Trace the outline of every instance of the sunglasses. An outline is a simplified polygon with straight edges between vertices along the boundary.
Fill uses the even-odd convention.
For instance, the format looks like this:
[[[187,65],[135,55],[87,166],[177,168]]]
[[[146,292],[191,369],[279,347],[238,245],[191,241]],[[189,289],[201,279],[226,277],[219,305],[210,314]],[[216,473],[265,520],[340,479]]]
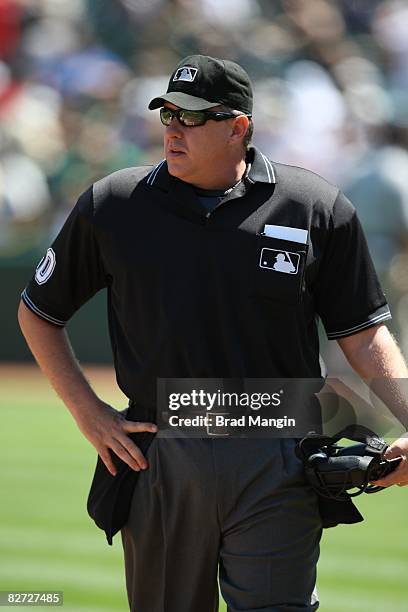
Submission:
[[[225,112],[212,112],[205,110],[198,111],[181,109],[174,110],[164,107],[160,108],[160,118],[163,125],[169,126],[173,118],[176,117],[180,124],[186,127],[195,127],[203,125],[210,119],[216,121],[223,121],[237,116],[236,114]]]

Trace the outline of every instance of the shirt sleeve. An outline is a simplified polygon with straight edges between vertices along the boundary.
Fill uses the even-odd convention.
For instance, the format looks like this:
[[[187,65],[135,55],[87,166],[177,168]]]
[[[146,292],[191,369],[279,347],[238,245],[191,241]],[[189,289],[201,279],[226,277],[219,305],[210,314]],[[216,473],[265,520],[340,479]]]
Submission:
[[[39,263],[33,276],[21,295],[26,306],[34,313],[49,322],[58,326],[64,326],[74,313],[97,292],[107,286],[106,277],[99,249],[94,224],[92,187],[79,197],[79,199],[54,242]]]
[[[367,242],[355,209],[347,198],[340,191],[333,208],[332,217],[330,221],[330,238],[324,253],[315,286],[316,309],[324,325],[328,339],[337,339],[351,335],[391,318],[389,306],[382,290],[368,249]]]

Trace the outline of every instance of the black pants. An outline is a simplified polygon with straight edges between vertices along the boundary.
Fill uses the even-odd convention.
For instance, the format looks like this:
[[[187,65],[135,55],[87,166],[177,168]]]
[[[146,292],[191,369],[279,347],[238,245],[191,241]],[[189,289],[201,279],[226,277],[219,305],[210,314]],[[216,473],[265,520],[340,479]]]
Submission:
[[[290,439],[165,439],[155,438],[147,454],[150,466],[137,480],[128,523],[122,530],[128,595],[131,612],[216,612],[218,608],[217,574],[218,570],[221,591],[230,612],[288,612],[317,610],[318,602],[314,591],[321,533],[321,524],[315,492],[305,483],[301,464],[294,454],[294,441]]]

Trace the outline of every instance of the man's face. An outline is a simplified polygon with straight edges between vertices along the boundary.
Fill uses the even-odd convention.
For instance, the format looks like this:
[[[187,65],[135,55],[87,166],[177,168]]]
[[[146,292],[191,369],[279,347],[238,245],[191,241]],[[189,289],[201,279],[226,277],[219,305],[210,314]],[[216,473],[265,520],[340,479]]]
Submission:
[[[217,183],[222,182],[222,172],[228,162],[230,136],[234,119],[218,122],[211,120],[207,121],[204,125],[195,127],[186,127],[180,124],[177,119],[173,118],[169,126],[165,127],[164,140],[164,150],[170,174],[195,186],[209,189],[218,187]],[[180,108],[166,101],[165,107],[175,110]],[[208,110],[212,111],[216,108]]]

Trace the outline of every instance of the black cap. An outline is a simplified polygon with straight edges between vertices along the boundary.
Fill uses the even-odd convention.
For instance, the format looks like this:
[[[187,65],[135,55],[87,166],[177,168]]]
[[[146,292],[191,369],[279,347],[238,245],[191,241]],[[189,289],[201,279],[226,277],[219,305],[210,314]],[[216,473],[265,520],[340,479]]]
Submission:
[[[162,107],[165,100],[181,108],[189,110],[204,110],[221,104],[248,114],[252,113],[253,98],[251,82],[248,75],[243,68],[234,62],[201,55],[192,55],[185,58],[180,62],[171,76],[166,93],[153,99],[147,107],[151,110]]]

